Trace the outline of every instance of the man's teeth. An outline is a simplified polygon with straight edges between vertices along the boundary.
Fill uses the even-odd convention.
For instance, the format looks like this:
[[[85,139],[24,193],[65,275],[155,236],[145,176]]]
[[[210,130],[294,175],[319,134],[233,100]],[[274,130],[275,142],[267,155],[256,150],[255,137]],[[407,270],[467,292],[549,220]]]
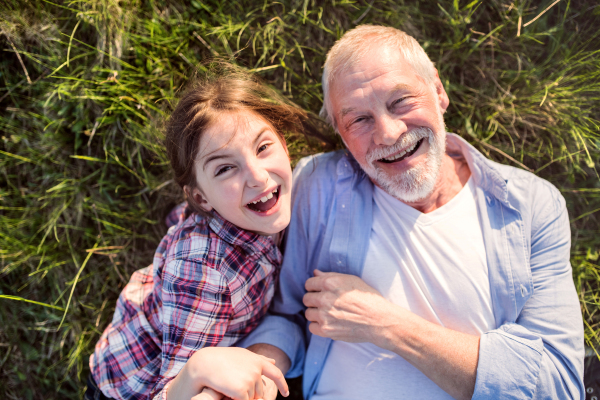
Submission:
[[[277,193],[277,188],[272,191],[272,192],[258,200],[250,203],[251,204],[256,204],[259,202],[263,202],[263,203],[267,201],[272,198],[274,193]]]
[[[418,143],[419,142],[415,142],[412,146],[397,154],[393,156],[387,158],[383,158],[383,160],[389,161],[393,161],[402,157],[406,154],[410,152],[415,148]]]

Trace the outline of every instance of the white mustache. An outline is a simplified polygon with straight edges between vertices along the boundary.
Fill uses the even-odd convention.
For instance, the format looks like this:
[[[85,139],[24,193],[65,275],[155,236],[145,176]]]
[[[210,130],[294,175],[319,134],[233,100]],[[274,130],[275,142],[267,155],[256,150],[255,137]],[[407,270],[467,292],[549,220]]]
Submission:
[[[367,162],[372,165],[374,161],[387,157],[397,152],[414,144],[423,138],[429,137],[430,139],[433,135],[433,132],[430,128],[420,127],[412,130],[402,135],[394,145],[377,148],[367,154],[366,157]]]

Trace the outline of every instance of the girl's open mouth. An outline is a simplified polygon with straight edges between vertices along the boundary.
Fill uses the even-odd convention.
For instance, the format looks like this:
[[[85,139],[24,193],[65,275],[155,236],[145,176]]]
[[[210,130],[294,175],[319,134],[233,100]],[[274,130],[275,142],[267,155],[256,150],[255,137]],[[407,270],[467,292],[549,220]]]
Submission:
[[[267,195],[258,200],[254,202],[249,203],[245,206],[251,210],[260,213],[265,213],[272,209],[277,203],[279,198],[279,194],[281,186],[279,186]]]
[[[386,163],[393,163],[402,161],[407,158],[413,155],[419,149],[425,138],[422,138],[413,145],[412,148],[409,148],[404,151],[389,157],[383,158],[376,161]]]

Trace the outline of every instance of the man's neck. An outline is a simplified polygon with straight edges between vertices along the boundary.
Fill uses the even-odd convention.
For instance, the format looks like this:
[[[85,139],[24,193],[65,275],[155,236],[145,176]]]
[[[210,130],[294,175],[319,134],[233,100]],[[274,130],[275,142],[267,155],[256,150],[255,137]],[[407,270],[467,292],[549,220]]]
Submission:
[[[444,155],[438,178],[433,192],[427,198],[414,202],[403,202],[408,205],[423,213],[429,213],[441,207],[446,204],[460,192],[467,182],[471,174],[470,170],[466,161],[454,159],[447,155]]]

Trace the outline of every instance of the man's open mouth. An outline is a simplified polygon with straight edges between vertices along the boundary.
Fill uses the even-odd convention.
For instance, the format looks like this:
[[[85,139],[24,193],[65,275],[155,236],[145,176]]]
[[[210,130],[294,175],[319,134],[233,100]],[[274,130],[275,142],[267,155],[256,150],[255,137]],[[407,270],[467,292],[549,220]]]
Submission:
[[[410,147],[401,152],[391,156],[377,160],[378,161],[384,163],[393,163],[401,161],[413,155],[419,148],[425,139],[426,138],[422,138]]]
[[[272,192],[265,196],[254,202],[249,203],[245,206],[251,210],[259,213],[263,213],[268,211],[276,205],[278,200],[281,186],[279,186],[272,191]]]

